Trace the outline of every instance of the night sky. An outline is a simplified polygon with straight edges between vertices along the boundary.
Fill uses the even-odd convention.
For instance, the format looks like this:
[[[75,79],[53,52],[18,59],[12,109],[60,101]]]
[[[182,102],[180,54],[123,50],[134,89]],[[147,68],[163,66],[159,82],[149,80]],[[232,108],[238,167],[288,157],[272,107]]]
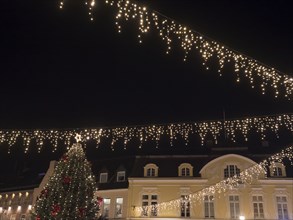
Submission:
[[[115,9],[98,0],[94,13],[95,22],[90,22],[83,1],[66,1],[63,11],[58,9],[58,1],[44,1],[30,0],[28,1],[8,1],[1,5],[1,80],[1,101],[0,116],[1,128],[53,128],[90,127],[160,123],[221,119],[224,108],[228,118],[293,112],[292,102],[282,99],[274,99],[272,94],[261,95],[259,88],[251,89],[246,81],[239,84],[235,83],[235,75],[229,72],[221,79],[215,71],[207,71],[202,67],[200,57],[193,53],[185,64],[183,60],[183,51],[176,45],[170,55],[165,55],[165,46],[156,33],[149,33],[142,44],[137,43],[137,24],[125,23],[122,34],[118,34],[115,24]],[[149,8],[154,9],[234,49],[254,58],[287,74],[292,74],[292,36],[290,24],[292,16],[287,1],[225,1],[221,0],[195,1],[188,0],[172,1],[142,1]]]
[[[0,113],[0,129],[12,128],[16,129],[27,128],[79,128],[109,126],[125,126],[130,125],[211,120],[222,119],[224,110],[227,118],[289,113],[293,112],[292,102],[283,98],[275,99],[270,91],[265,95],[261,95],[259,87],[251,89],[248,82],[244,80],[238,85],[235,81],[235,75],[228,71],[221,79],[215,70],[205,71],[198,54],[194,53],[189,57],[187,62],[183,62],[183,52],[179,46],[174,46],[171,54],[165,56],[165,45],[160,39],[157,33],[151,32],[144,38],[144,44],[139,44],[137,38],[137,25],[131,22],[123,24],[122,34],[118,34],[115,24],[116,11],[101,0],[97,0],[94,12],[94,22],[90,21],[83,1],[66,0],[63,11],[58,9],[59,2],[55,0],[35,0],[17,1],[5,0],[0,7],[1,34],[0,49],[0,92],[1,96]],[[287,74],[292,76],[292,41],[293,37],[291,24],[292,14],[289,1],[255,0],[236,1],[220,0],[144,0],[139,2],[174,19],[179,22],[235,50],[239,51]]]

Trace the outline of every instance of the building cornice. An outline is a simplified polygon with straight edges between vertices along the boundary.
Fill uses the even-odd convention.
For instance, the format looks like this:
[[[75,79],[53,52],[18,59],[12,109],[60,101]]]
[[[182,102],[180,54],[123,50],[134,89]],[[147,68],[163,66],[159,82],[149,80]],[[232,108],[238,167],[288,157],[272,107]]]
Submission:
[[[265,179],[259,179],[258,182],[262,184],[289,184],[291,187],[293,184],[293,178],[269,178]]]
[[[162,178],[158,177],[154,178],[150,178],[146,177],[148,178],[128,178],[129,183],[154,183],[152,182],[160,183],[190,183],[207,183],[208,181],[207,179],[197,178],[184,178],[180,177],[166,178]]]
[[[128,190],[128,188],[123,188],[125,189],[120,188],[122,189],[109,189],[101,190],[97,190],[97,192],[101,193],[106,192],[110,192],[108,191],[115,192],[119,192],[123,191],[127,192]]]

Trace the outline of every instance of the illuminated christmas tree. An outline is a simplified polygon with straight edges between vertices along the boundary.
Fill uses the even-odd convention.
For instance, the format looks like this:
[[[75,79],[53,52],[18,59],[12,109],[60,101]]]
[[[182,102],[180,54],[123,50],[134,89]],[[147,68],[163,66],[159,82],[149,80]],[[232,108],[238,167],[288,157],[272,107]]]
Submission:
[[[101,200],[95,197],[96,186],[94,177],[91,170],[90,164],[87,160],[81,144],[79,144],[77,138],[77,143],[72,146],[66,154],[64,154],[58,163],[53,174],[48,182],[41,192],[33,210],[33,215],[36,220],[67,219],[81,219],[85,220],[90,219],[90,220],[97,219],[97,215],[99,210]]]

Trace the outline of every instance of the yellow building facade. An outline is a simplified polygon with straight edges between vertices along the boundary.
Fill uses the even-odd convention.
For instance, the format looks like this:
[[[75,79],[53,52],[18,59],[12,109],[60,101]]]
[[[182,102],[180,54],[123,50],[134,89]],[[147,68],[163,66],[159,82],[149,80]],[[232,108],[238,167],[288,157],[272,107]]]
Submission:
[[[102,209],[102,216],[109,219],[113,219],[117,218],[116,211],[117,211],[115,198],[123,198],[123,207],[122,214],[118,218],[129,219],[236,219],[265,219],[269,220],[276,219],[284,220],[293,219],[292,199],[293,193],[293,178],[286,175],[286,170],[292,171],[292,166],[286,167],[281,163],[274,164],[274,167],[269,167],[267,171],[268,175],[263,174],[259,175],[258,179],[252,179],[249,184],[239,184],[239,186],[221,193],[202,195],[198,199],[202,201],[190,198],[205,188],[212,186],[249,168],[257,164],[255,161],[244,156],[233,154],[229,154],[217,157],[209,161],[207,158],[202,159],[198,156],[194,157],[190,156],[168,158],[168,156],[148,156],[147,159],[141,157],[134,163],[135,171],[130,174],[128,178],[129,185],[127,189],[104,190],[98,191],[99,196],[112,201],[107,205],[109,209],[107,216]],[[163,173],[167,169],[169,173],[174,173],[169,176]],[[138,172],[141,172],[141,177]]]

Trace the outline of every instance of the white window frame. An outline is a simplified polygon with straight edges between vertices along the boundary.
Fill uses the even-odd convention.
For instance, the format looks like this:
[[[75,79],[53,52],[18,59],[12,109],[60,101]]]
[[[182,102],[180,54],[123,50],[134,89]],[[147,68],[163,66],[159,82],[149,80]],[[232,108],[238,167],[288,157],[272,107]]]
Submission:
[[[208,219],[213,218],[215,218],[215,212],[214,201],[214,197],[212,196],[205,196],[204,199],[204,217]]]
[[[241,171],[240,172],[240,168],[236,167],[238,166],[234,164],[228,164],[224,169],[224,178],[227,178],[232,177],[236,175],[239,175]],[[233,169],[230,168],[234,167],[233,168]]]
[[[124,200],[123,197],[117,197],[115,203],[115,218],[122,218],[123,216],[123,204]],[[119,203],[118,201],[119,199],[123,201]],[[120,210],[120,213],[117,212]],[[118,206],[120,207],[118,210]]]
[[[157,177],[158,175],[158,166],[155,164],[150,163],[152,164],[147,164],[144,168],[144,177]],[[148,171],[151,170],[151,172]],[[150,174],[152,175],[149,175]]]
[[[192,177],[193,175],[193,166],[191,164],[187,163],[182,163],[178,168],[178,176],[187,177]],[[189,175],[187,175],[187,168],[189,171]],[[184,173],[183,171],[184,169]]]
[[[118,171],[117,174],[117,182],[125,182],[126,180],[126,172],[124,171]],[[120,180],[119,177],[120,177],[123,176],[123,180]]]
[[[271,177],[286,177],[286,171],[285,166],[281,163],[277,162],[273,162],[270,166],[270,171]],[[279,171],[280,169],[281,173],[280,175]]]
[[[103,209],[102,215],[105,219],[109,219],[110,217],[111,201],[111,199],[109,198],[104,198],[103,201],[103,207],[102,211]],[[104,202],[107,201],[106,200],[110,202],[108,203]],[[107,210],[105,209],[108,208]]]
[[[191,209],[190,200],[188,195],[181,195],[180,208],[180,217],[183,218],[188,218],[190,217]]]
[[[287,220],[289,219],[288,200],[287,196],[285,195],[277,195],[276,197],[277,213],[277,219],[280,220]],[[282,198],[280,199],[283,200],[285,197],[285,201],[279,201],[278,202],[278,198]],[[281,209],[281,213],[279,211],[279,206]],[[280,213],[281,214],[281,218],[280,215]],[[286,213],[285,211],[286,209]]]
[[[232,219],[239,219],[240,213],[240,203],[239,199],[240,201],[239,195],[235,195],[235,194],[233,195],[229,195],[228,197],[229,201],[230,217]],[[233,200],[230,199],[233,198]],[[236,199],[237,197],[237,201]]]
[[[141,216],[144,217],[157,217],[158,215],[158,210],[157,206],[158,202],[158,194],[156,193],[143,193],[141,197],[142,201],[141,203],[142,205],[142,211]]]
[[[100,173],[100,179],[99,183],[107,183],[108,181],[108,173],[106,172],[102,172],[104,173]],[[105,181],[103,178],[104,175]]]
[[[254,218],[255,219],[263,219],[265,218],[264,211],[264,202],[263,197],[264,196],[255,194],[253,195],[252,196],[252,207]]]

